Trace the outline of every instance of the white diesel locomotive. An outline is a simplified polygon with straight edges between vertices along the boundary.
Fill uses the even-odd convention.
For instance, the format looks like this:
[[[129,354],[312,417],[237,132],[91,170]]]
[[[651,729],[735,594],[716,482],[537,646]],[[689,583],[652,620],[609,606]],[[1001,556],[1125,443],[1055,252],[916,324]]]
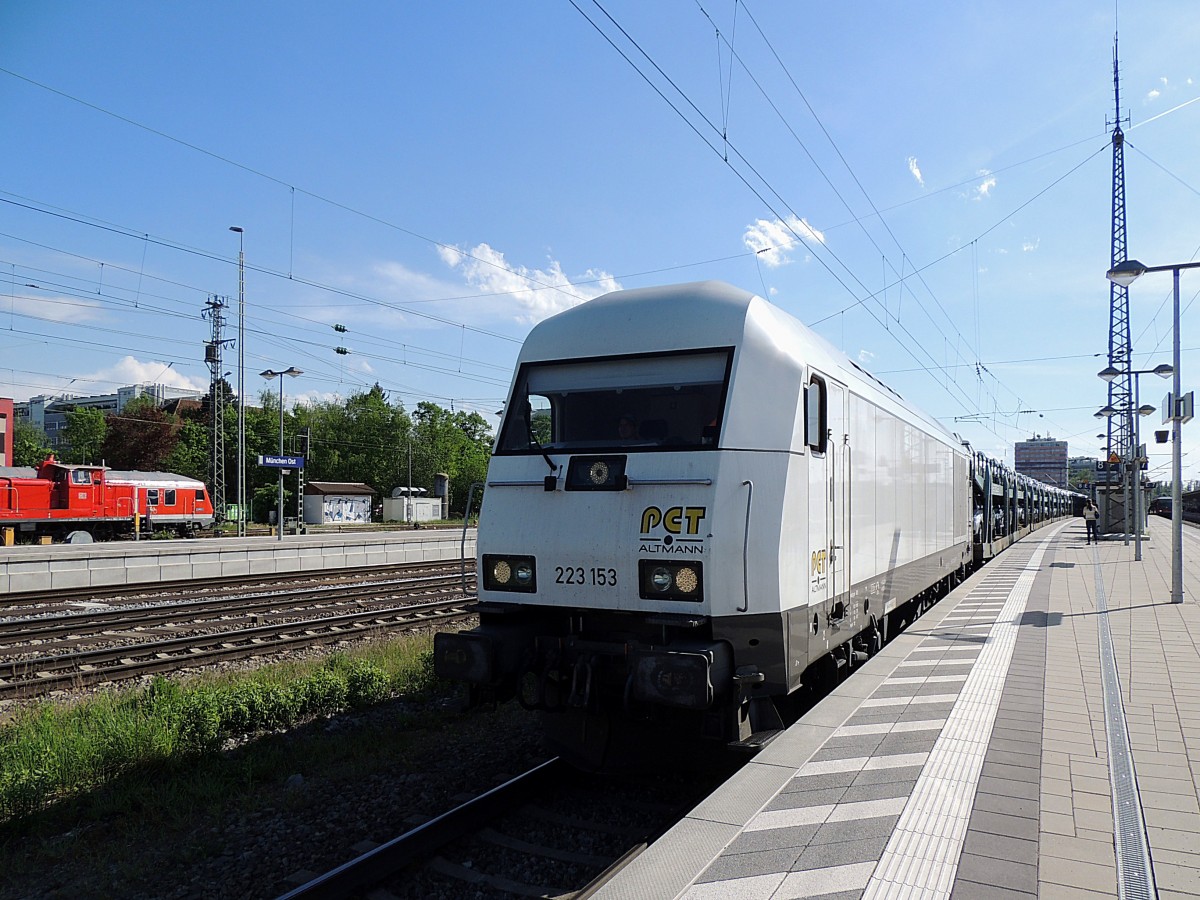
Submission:
[[[983,458],[794,319],[762,299],[721,282],[612,292],[540,323],[523,346],[488,474],[478,533],[479,627],[435,638],[437,674],[469,683],[477,700],[517,695],[530,708],[543,709],[549,738],[585,759],[599,760],[619,738],[637,736],[656,726],[753,748],[777,732],[786,699],[820,677],[838,677],[865,659],[968,569],[1044,522],[1070,511],[1070,495],[1023,478]]]

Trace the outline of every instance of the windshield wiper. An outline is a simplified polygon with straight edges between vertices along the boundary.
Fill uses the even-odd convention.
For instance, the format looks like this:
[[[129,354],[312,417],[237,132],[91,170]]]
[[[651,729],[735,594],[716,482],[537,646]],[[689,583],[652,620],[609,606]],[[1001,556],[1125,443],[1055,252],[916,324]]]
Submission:
[[[527,437],[530,445],[537,449],[547,463],[552,473],[557,473],[557,467],[546,451],[535,437],[532,430],[531,421],[531,417],[527,416],[525,420],[527,428]]]
[[[557,472],[557,467],[546,451],[535,438],[530,435],[530,442],[540,453],[552,472]]]

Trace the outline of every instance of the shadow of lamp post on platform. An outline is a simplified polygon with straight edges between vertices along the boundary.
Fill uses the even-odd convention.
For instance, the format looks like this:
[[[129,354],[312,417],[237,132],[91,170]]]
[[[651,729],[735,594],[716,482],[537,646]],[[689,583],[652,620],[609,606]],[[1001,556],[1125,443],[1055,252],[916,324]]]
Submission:
[[[1200,267],[1200,262],[1194,262],[1156,266],[1147,266],[1137,260],[1127,260],[1116,265],[1106,273],[1107,279],[1126,288],[1145,273],[1169,271],[1173,273],[1173,350],[1172,361],[1173,383],[1164,412],[1164,421],[1170,420],[1172,427],[1172,564],[1171,599],[1173,603],[1183,603],[1182,526],[1182,471],[1181,430],[1184,419],[1191,419],[1191,392],[1185,399],[1181,394],[1180,349],[1180,270]]]

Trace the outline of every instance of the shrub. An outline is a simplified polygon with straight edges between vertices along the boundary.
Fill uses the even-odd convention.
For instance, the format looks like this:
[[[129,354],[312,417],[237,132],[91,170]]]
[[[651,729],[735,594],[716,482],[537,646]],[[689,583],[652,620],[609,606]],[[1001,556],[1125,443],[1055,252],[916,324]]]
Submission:
[[[348,700],[352,706],[360,708],[382,701],[388,694],[388,678],[380,668],[370,663],[360,662],[352,665],[346,675]]]
[[[222,703],[218,692],[212,689],[202,688],[185,694],[175,710],[176,718],[175,722],[179,748],[185,752],[201,752],[219,749],[222,731],[221,726]]]

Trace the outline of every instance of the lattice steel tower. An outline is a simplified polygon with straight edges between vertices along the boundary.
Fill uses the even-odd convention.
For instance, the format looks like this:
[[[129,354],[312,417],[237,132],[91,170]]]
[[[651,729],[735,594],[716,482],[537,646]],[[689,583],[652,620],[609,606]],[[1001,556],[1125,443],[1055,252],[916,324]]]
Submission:
[[[1110,323],[1108,364],[1121,373],[1108,384],[1108,405],[1118,412],[1108,418],[1107,445],[1110,461],[1115,453],[1121,463],[1121,472],[1126,472],[1128,462],[1136,456],[1133,440],[1132,356],[1128,288],[1110,281]],[[1116,118],[1112,123],[1112,231],[1110,268],[1127,260],[1124,159],[1123,155],[1124,137],[1121,127],[1117,41],[1114,36],[1113,75]],[[1116,525],[1127,521],[1130,491],[1122,489],[1118,497],[1110,485],[1104,530],[1112,531]],[[1112,485],[1112,471],[1107,471],[1105,484]],[[1127,486],[1127,477],[1120,483]]]
[[[226,400],[224,393],[225,382],[222,361],[222,349],[224,344],[231,343],[232,339],[222,339],[222,333],[225,322],[224,311],[228,298],[211,295],[206,302],[202,316],[211,322],[212,334],[211,340],[205,343],[205,360],[210,369],[210,411],[212,419],[211,469],[212,479],[212,497],[215,519],[218,523],[224,521],[226,509],[225,494],[226,479],[225,474],[224,417]]]

